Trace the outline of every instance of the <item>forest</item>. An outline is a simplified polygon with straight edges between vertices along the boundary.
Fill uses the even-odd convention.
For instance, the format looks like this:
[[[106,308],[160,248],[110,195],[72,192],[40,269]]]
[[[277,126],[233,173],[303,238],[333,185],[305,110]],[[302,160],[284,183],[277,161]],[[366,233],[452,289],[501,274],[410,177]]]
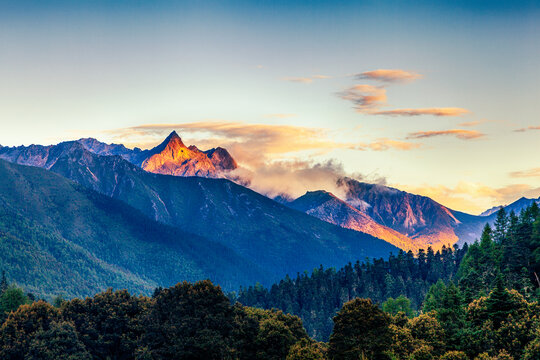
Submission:
[[[447,360],[540,360],[540,314],[538,273],[540,269],[540,209],[534,204],[518,215],[500,210],[493,226],[486,225],[479,241],[463,248],[443,248],[439,253],[428,249],[417,254],[401,252],[387,259],[378,259],[350,264],[338,270],[321,268],[283,280],[267,289],[258,284],[228,295],[208,280],[156,289],[151,297],[130,295],[126,290],[108,290],[88,298],[67,300],[57,297],[50,303],[37,299],[2,276],[0,284],[0,359],[292,359]]]

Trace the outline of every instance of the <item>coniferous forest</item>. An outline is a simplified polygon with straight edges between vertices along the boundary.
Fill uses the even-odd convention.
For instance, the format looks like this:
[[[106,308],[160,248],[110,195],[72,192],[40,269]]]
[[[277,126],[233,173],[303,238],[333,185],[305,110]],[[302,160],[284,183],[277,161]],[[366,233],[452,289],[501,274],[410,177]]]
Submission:
[[[400,253],[389,258],[350,264],[339,270],[318,268],[310,274],[299,274],[293,279],[288,277],[268,289],[256,285],[225,296],[221,288],[208,281],[180,283],[173,287],[156,289],[151,297],[130,295],[127,291],[109,290],[85,299],[56,297],[51,303],[36,299],[12,283],[4,273],[0,282],[0,358],[5,359],[366,359],[411,360],[430,359],[527,360],[540,359],[540,306],[538,302],[540,259],[540,210],[534,203],[518,215],[500,210],[493,228],[487,224],[478,242],[462,248],[444,248],[439,252]]]

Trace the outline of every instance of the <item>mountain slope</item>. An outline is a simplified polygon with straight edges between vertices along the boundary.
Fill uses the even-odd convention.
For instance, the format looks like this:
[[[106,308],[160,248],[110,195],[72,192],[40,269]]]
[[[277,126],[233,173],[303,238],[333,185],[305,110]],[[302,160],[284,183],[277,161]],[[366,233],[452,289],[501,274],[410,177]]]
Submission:
[[[0,268],[6,270],[10,278],[41,296],[51,296],[62,292],[68,296],[87,296],[109,287],[126,288],[138,293],[149,293],[157,286],[167,286],[183,280],[196,280],[210,278],[219,283],[227,289],[233,289],[242,284],[270,278],[259,267],[243,259],[228,248],[195,235],[152,221],[135,209],[121,202],[91,191],[60,176],[39,168],[17,165],[0,160]]]
[[[477,217],[470,215],[462,216],[461,220],[456,216],[456,212],[443,206],[428,197],[412,194],[392,188],[380,185],[363,183],[349,178],[343,178],[337,183],[346,190],[347,203],[364,212],[378,223],[393,229],[413,239],[420,245],[439,248],[443,245],[452,245],[459,240],[455,230],[466,225],[462,221],[475,222]],[[466,231],[458,231],[463,236],[468,236]]]
[[[369,216],[326,191],[309,192],[286,205],[290,207],[316,217],[324,221],[338,225],[345,228],[363,232],[384,240],[399,248],[406,251],[411,250],[415,253],[421,247],[416,241],[394,230],[379,224],[369,217]]]
[[[129,204],[153,219],[208,238],[231,249],[243,258],[261,267],[274,280],[288,273],[292,274],[319,266],[336,266],[367,257],[385,257],[392,251],[397,252],[397,248],[381,240],[366,234],[338,227],[284,206],[257,193],[225,179],[210,179],[198,177],[184,177],[160,175],[146,172],[118,156],[99,156],[90,152],[79,142],[70,142],[57,145],[63,151],[55,150],[56,159],[48,159],[49,169],[86,187]]]

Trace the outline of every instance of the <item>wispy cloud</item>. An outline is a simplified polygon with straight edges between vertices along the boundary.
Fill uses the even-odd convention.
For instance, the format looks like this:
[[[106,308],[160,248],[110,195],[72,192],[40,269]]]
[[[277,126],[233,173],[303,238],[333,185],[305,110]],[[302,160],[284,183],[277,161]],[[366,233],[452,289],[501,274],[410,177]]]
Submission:
[[[309,77],[284,77],[283,80],[293,82],[309,84],[313,82],[313,79]]]
[[[364,84],[359,84],[337,93],[338,96],[353,103],[356,110],[360,113],[374,115],[399,116],[415,116],[428,115],[442,117],[455,117],[465,115],[471,111],[463,108],[451,107],[416,108],[408,108],[385,110],[381,110],[381,108],[387,106],[387,100],[386,89],[381,86],[376,86]]]
[[[366,79],[371,80],[375,80],[389,83],[402,82],[407,82],[422,78],[422,75],[417,73],[403,70],[399,69],[379,69],[377,70],[364,72],[356,75],[355,78],[361,80]]]
[[[522,128],[514,130],[514,132],[524,132],[534,130],[540,130],[540,126],[528,126],[530,127]]]
[[[384,85],[378,86],[359,84],[337,93],[342,99],[350,101],[354,104],[354,108],[360,113],[372,115],[401,116],[419,116],[428,115],[442,117],[455,117],[464,115],[471,112],[467,109],[456,107],[438,107],[416,108],[402,108],[386,110],[380,109],[388,105],[387,100],[386,89]],[[409,82],[418,79],[422,78],[422,75],[414,72],[397,69],[379,69],[365,72],[355,75],[355,78],[359,80],[376,80],[385,83]]]
[[[480,138],[485,136],[485,134],[474,130],[454,129],[449,130],[435,131],[422,131],[410,133],[407,138],[410,139],[417,139],[434,137],[439,136],[454,136],[457,138],[464,140],[468,140]]]
[[[488,122],[489,120],[482,119],[484,120],[479,120],[464,122],[458,124],[459,126],[472,127]]]
[[[521,171],[516,171],[509,173],[510,176],[516,178],[540,178],[540,168],[532,168],[534,169],[530,169]]]
[[[334,78],[332,76],[317,74],[318,75],[314,75],[307,77],[286,77],[282,78],[283,80],[293,82],[309,84],[315,81],[316,80],[321,80]]]
[[[464,108],[447,107],[443,108],[417,108],[415,109],[411,108],[397,109],[381,111],[377,111],[371,112],[371,114],[378,115],[401,116],[411,116],[430,115],[444,117],[455,117],[464,115],[470,112]]]
[[[369,144],[368,146],[371,150],[378,151],[383,151],[391,149],[403,150],[405,151],[415,149],[421,147],[421,144],[395,140],[390,139],[386,138],[382,138]]]
[[[297,114],[289,113],[277,113],[273,114],[268,114],[264,116],[267,118],[277,118],[281,119],[295,117],[297,116]]]

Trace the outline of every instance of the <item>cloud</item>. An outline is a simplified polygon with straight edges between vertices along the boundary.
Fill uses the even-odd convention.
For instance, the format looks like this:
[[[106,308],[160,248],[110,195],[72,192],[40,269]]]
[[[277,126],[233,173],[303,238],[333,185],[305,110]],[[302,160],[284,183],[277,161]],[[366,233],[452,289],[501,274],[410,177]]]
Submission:
[[[264,116],[267,118],[279,118],[281,119],[295,117],[297,116],[297,114],[287,113],[277,113],[273,114],[268,114]]]
[[[328,79],[332,78],[332,76],[324,75],[314,75],[313,74],[312,79]]]
[[[483,123],[485,123],[489,121],[490,120],[482,119],[484,120],[480,120],[465,122],[463,122],[457,125],[461,126],[470,127],[471,127],[479,125]]]
[[[337,94],[341,97],[341,98],[352,102],[357,110],[360,112],[369,112],[379,108],[380,107],[386,105],[387,100],[386,91],[384,88],[375,86],[362,84],[363,85],[356,85]]]
[[[269,197],[284,196],[292,200],[301,196],[308,191],[322,190],[326,190],[343,199],[346,197],[346,189],[342,186],[338,185],[338,179],[345,177],[349,177],[364,181],[375,182],[384,182],[385,180],[377,176],[367,177],[360,174],[350,174],[346,173],[341,163],[334,160],[323,162],[314,162],[297,159],[289,161],[275,161],[264,165],[252,170],[239,168],[230,174],[231,178],[240,178],[252,189]]]
[[[454,129],[449,130],[435,131],[422,131],[411,133],[408,135],[407,139],[417,139],[434,137],[439,136],[454,136],[460,139],[464,140],[468,140],[480,138],[486,135],[482,133],[474,130]]]
[[[388,110],[386,111],[377,111],[371,112],[371,114],[378,115],[401,116],[409,116],[430,115],[444,117],[452,117],[461,116],[471,112],[466,109],[451,107],[444,107],[442,108],[421,108],[413,109],[409,108]]]
[[[317,74],[319,75],[313,75],[310,77],[284,77],[283,80],[293,82],[309,84],[316,80],[332,79],[332,76]]]
[[[540,197],[540,188],[531,186],[526,184],[513,184],[497,188],[488,186],[480,183],[466,182],[459,182],[456,186],[450,187],[439,185],[432,185],[428,184],[412,186],[395,184],[391,185],[403,190],[417,194],[427,196],[444,205],[452,209],[469,212],[480,213],[491,207],[510,204],[523,196],[534,198]]]
[[[533,178],[540,177],[540,168],[535,168],[531,169],[527,169],[529,170],[511,172],[508,174],[512,177],[517,178]]]
[[[422,75],[412,72],[399,69],[380,69],[372,71],[364,72],[356,75],[355,78],[358,79],[362,79],[375,80],[389,83],[402,82],[407,82],[422,78]]]
[[[514,130],[514,132],[524,132],[534,130],[540,130],[540,126],[530,126],[528,127]]]
[[[313,79],[308,77],[284,77],[283,80],[287,81],[300,83],[304,83],[308,84],[313,82]]]
[[[410,150],[418,148],[422,145],[421,144],[408,142],[400,141],[384,138],[373,142],[368,145],[371,150],[378,151],[384,151],[390,149],[405,150]]]
[[[284,194],[293,198],[303,195],[306,191],[323,189],[336,193],[336,197],[343,192],[336,184],[337,179],[345,176],[372,182],[385,181],[376,176],[366,177],[360,174],[345,173],[340,162],[334,161],[319,162],[304,160],[310,156],[326,154],[335,149],[364,151],[411,150],[421,145],[384,138],[378,139],[372,142],[347,142],[336,141],[330,138],[328,129],[283,125],[251,124],[221,121],[208,121],[206,122],[170,124],[150,124],[110,131],[113,141],[123,143],[129,146],[138,146],[151,143],[148,147],[157,145],[171,130],[176,130],[183,137],[189,137],[185,145],[195,143],[201,150],[219,146],[226,148],[239,163],[241,167],[227,175],[230,179],[246,185],[256,191],[272,197]]]
[[[345,90],[337,93],[338,96],[345,100],[351,101],[358,112],[366,114],[375,115],[400,116],[412,116],[429,115],[443,117],[452,117],[465,115],[471,111],[466,109],[453,107],[429,108],[409,108],[386,110],[380,110],[380,108],[387,106],[387,100],[386,89],[381,86],[376,86],[364,84],[359,84]]]

